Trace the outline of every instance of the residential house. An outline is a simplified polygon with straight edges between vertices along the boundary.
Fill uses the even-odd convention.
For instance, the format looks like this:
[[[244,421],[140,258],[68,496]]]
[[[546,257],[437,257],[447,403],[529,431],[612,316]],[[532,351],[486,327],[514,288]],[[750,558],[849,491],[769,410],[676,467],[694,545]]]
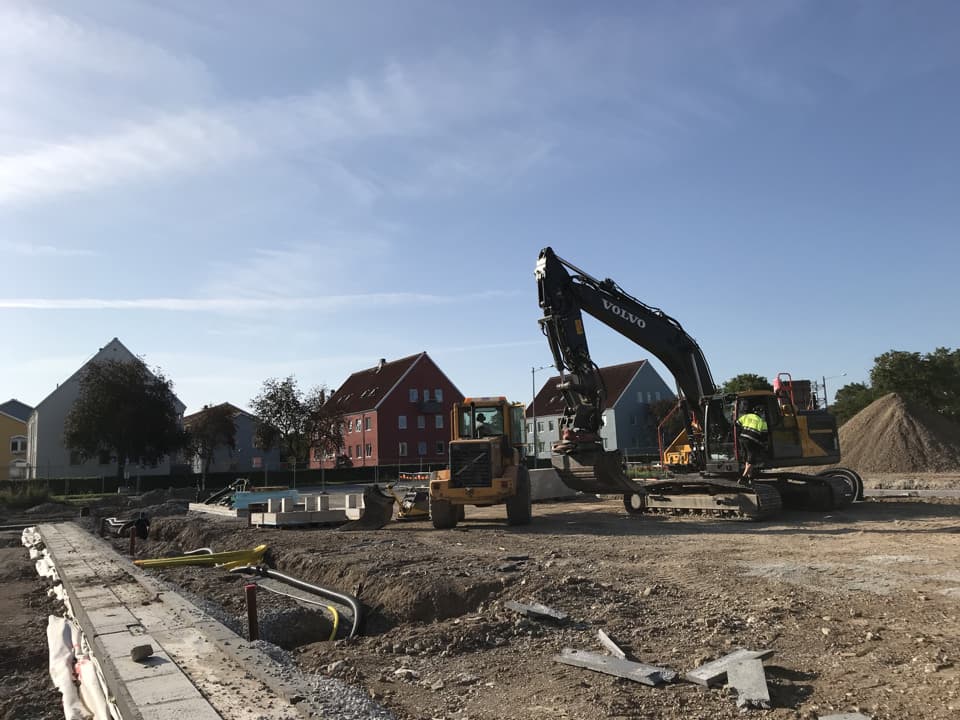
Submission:
[[[229,408],[233,414],[235,429],[235,448],[231,449],[225,445],[215,448],[211,464],[206,471],[211,473],[235,471],[239,473],[266,470],[279,470],[281,461],[279,448],[264,451],[256,446],[255,435],[258,418],[251,414],[229,403],[216,406]],[[184,428],[188,429],[209,409],[205,409],[183,417]],[[203,460],[198,455],[189,459],[189,464],[193,472],[199,474],[203,472]]]
[[[599,368],[606,390],[606,404],[603,409],[601,435],[605,450],[621,449],[627,456],[657,452],[656,425],[650,413],[650,404],[665,399],[674,399],[675,395],[647,360],[632,362]],[[553,375],[539,390],[532,404],[526,409],[527,427],[527,456],[534,456],[534,416],[536,421],[537,458],[550,458],[552,445],[559,440],[559,424],[564,408],[563,398],[557,387],[561,377]]]
[[[80,393],[80,380],[85,370],[91,363],[115,360],[125,362],[142,362],[115,337],[102,348],[72,375],[62,383],[34,409],[28,422],[27,443],[27,458],[30,477],[37,478],[115,476],[118,469],[115,458],[107,457],[84,459],[77,453],[70,450],[65,446],[63,437],[66,418]],[[170,459],[166,458],[154,465],[127,465],[129,475],[168,475],[170,471]],[[182,418],[185,406],[179,399],[175,399],[178,415]]]
[[[425,352],[390,362],[382,358],[376,366],[353,373],[333,394],[328,401],[334,410],[343,416],[343,454],[351,466],[397,466],[446,462],[450,415],[454,403],[462,401],[464,396]],[[339,462],[338,458],[315,448],[311,455],[311,468],[333,468]]]
[[[12,399],[0,405],[0,481],[27,479],[27,424],[33,408],[15,399]]]

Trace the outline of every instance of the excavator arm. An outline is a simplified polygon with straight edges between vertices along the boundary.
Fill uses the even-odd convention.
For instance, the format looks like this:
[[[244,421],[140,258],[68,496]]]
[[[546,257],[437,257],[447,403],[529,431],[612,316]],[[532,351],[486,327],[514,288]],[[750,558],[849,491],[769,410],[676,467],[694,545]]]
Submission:
[[[688,426],[691,420],[702,426],[701,405],[703,398],[715,394],[717,389],[705,358],[699,346],[675,319],[629,295],[612,280],[598,280],[558,256],[548,247],[540,252],[536,270],[540,305],[544,316],[539,322],[548,340],[557,367],[561,373],[560,389],[564,396],[566,409],[565,423],[573,430],[599,432],[605,394],[599,370],[590,357],[583,325],[582,310],[656,356],[673,375],[684,397]]]

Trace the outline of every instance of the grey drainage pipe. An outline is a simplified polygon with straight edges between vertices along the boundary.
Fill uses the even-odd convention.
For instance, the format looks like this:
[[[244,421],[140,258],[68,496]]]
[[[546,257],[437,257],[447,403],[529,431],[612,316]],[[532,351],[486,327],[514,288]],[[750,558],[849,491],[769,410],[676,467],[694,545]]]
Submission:
[[[352,638],[356,636],[362,623],[363,616],[361,603],[355,596],[312,584],[263,566],[253,566],[249,565],[230,569],[231,573],[240,573],[255,574],[284,582],[297,588],[343,604],[349,606],[353,613],[352,626],[348,637]]]

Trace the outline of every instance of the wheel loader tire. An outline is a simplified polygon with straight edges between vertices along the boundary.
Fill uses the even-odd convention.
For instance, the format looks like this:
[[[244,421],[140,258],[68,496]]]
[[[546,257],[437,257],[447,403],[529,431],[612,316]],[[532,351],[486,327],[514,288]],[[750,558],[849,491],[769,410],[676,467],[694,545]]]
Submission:
[[[526,468],[522,466],[518,468],[516,481],[517,491],[514,496],[506,500],[507,520],[509,525],[525,525],[530,523],[532,518],[532,509],[531,488],[529,474]]]
[[[448,501],[435,499],[431,497],[429,503],[429,513],[434,528],[439,529],[450,529],[456,527],[460,513],[457,506]]]

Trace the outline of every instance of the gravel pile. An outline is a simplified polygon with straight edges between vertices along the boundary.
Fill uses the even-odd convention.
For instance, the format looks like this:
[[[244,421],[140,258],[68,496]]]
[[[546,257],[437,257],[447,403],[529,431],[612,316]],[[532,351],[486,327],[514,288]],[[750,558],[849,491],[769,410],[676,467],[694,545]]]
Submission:
[[[891,473],[906,472],[947,472],[960,470],[960,426],[925,408],[912,406],[896,393],[891,393],[876,400],[842,426],[839,431],[843,465],[861,472]]]

